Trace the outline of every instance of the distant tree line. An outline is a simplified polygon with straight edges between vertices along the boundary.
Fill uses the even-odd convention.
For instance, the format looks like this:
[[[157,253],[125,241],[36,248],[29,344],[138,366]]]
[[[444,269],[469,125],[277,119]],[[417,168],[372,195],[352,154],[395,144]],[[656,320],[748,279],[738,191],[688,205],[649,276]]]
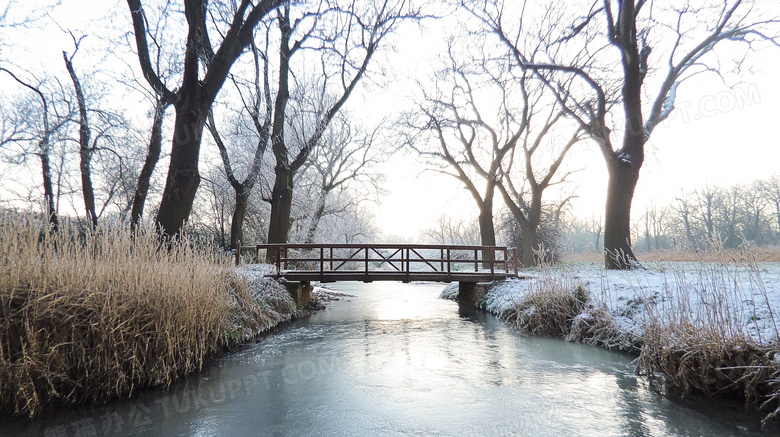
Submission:
[[[663,205],[649,204],[633,219],[631,228],[635,251],[641,253],[670,250],[706,250],[714,248],[736,249],[748,244],[761,247],[780,246],[780,173],[748,184],[727,186],[707,185],[685,192]],[[561,247],[565,253],[600,252],[603,248],[603,223],[600,217],[581,218],[568,213],[560,223],[562,236]]]

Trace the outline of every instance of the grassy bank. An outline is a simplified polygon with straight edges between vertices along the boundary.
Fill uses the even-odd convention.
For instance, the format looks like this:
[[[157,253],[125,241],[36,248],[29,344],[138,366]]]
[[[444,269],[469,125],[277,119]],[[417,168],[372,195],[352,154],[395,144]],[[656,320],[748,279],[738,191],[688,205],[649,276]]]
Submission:
[[[101,230],[85,235],[66,229],[57,234],[46,233],[40,220],[0,217],[0,352],[0,414],[34,417],[44,409],[88,402],[101,402],[120,396],[127,396],[144,387],[164,387],[179,377],[199,369],[209,358],[289,317],[296,307],[288,295],[271,285],[253,292],[246,279],[236,274],[228,258],[218,250],[197,247],[185,239],[172,245],[170,250],[159,250],[156,234],[142,231],[133,237],[125,230]]]
[[[557,337],[637,355],[637,372],[644,374],[663,375],[667,383],[683,396],[698,391],[714,398],[741,398],[747,405],[761,409],[765,422],[780,419],[780,347],[777,314],[773,308],[780,300],[780,275],[776,265],[761,264],[751,253],[723,252],[703,255],[693,262],[689,260],[645,265],[648,269],[625,272],[604,271],[596,264],[560,266],[544,266],[534,271],[524,272],[535,277],[528,281],[508,281],[494,286],[485,297],[484,306],[524,332],[534,335]],[[449,297],[453,297],[454,288],[450,288]]]

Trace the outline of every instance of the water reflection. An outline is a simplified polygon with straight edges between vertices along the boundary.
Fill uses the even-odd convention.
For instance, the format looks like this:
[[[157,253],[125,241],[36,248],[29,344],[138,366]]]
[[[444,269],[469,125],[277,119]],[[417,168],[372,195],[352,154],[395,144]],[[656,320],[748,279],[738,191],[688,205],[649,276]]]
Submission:
[[[104,407],[62,411],[26,425],[0,425],[0,435],[58,436],[95,435],[151,436],[402,435],[752,435],[733,421],[722,421],[717,412],[706,416],[654,393],[646,379],[634,376],[630,358],[587,346],[565,343],[559,340],[521,337],[494,318],[437,298],[441,285],[367,284],[340,284],[335,287],[356,297],[332,303],[329,309],[307,320],[297,322],[208,366],[201,374],[190,377],[166,391],[149,392],[131,400],[118,401]]]

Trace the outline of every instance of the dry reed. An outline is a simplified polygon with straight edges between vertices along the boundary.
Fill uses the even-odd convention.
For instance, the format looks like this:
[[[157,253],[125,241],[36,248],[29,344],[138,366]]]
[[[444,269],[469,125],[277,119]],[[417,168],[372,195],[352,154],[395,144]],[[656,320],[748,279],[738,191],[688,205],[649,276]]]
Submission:
[[[576,316],[580,314],[589,298],[589,292],[577,283],[571,276],[555,272],[543,263],[539,268],[538,278],[530,285],[527,293],[520,302],[502,314],[502,319],[514,323],[518,329],[534,335],[553,337],[566,337],[571,331],[572,322]]]
[[[589,292],[564,272],[541,265],[537,280],[532,283],[520,302],[502,314],[503,318],[512,322],[521,330],[537,335],[563,337],[568,341],[580,341],[609,349],[638,353],[637,372],[645,374],[661,373],[669,385],[678,389],[683,396],[694,391],[714,397],[737,397],[764,410],[764,423],[780,416],[780,338],[775,317],[758,263],[763,256],[747,247],[741,251],[725,251],[714,246],[714,250],[703,252],[685,252],[686,258],[662,265],[665,284],[664,296],[650,295],[634,298],[627,307],[611,307],[614,303],[610,296],[601,296],[601,305],[588,300]],[[615,316],[638,310],[645,311],[636,321],[644,326],[643,332],[633,332],[614,323]],[[774,329],[770,338],[761,338],[758,323],[760,319]],[[643,289],[645,270],[634,270],[637,291]],[[758,314],[756,301],[769,310]],[[609,293],[609,284],[602,284],[602,293]]]
[[[45,408],[104,401],[121,396],[128,396],[140,388],[168,386],[177,377],[199,369],[208,358],[268,327],[271,318],[251,295],[247,283],[230,268],[230,259],[215,250],[195,247],[184,238],[171,244],[168,250],[159,250],[159,240],[153,232],[141,231],[132,236],[125,230],[103,229],[85,235],[66,228],[55,234],[45,231],[41,221],[4,215],[0,219],[0,367],[0,413],[34,417]]]
[[[665,306],[646,305],[649,321],[638,361],[638,372],[648,374],[658,372],[664,375],[668,384],[680,390],[683,395],[695,391],[714,397],[734,397],[742,399],[749,405],[760,405],[767,413],[763,419],[765,423],[780,414],[780,349],[777,326],[756,258],[749,249],[740,252],[710,251],[694,263],[675,263],[671,265],[671,281],[667,284],[673,297]],[[752,320],[757,323],[755,300],[755,290],[767,306],[771,325],[775,327],[773,340],[761,338],[748,332],[745,320]],[[744,290],[740,284],[751,283],[751,290]]]

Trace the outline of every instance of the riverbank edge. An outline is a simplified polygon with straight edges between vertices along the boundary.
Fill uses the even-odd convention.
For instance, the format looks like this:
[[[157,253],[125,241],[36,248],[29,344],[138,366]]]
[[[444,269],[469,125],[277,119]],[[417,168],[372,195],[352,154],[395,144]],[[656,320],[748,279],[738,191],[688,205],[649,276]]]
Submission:
[[[613,323],[613,315],[606,308],[598,307],[591,300],[588,290],[579,285],[575,287],[561,287],[559,283],[549,287],[542,287],[542,291],[519,296],[517,303],[502,311],[487,304],[491,294],[504,281],[481,284],[482,292],[472,301],[458,299],[460,288],[456,281],[442,289],[440,298],[457,302],[494,315],[504,322],[513,326],[519,331],[534,336],[560,338],[568,342],[576,342],[626,354],[635,357],[637,375],[661,376],[667,385],[683,397],[692,392],[701,393],[715,400],[737,398],[744,402],[745,407],[762,414],[762,426],[780,424],[780,340],[776,339],[769,345],[757,345],[751,342],[717,339],[714,344],[699,342],[699,333],[693,332],[693,339],[679,338],[657,326],[652,326],[640,332]]]
[[[129,399],[146,390],[164,389],[174,382],[190,376],[200,371],[203,366],[232,352],[244,345],[257,341],[264,336],[286,324],[309,317],[326,308],[328,303],[339,299],[346,295],[315,285],[309,303],[300,308],[296,307],[295,301],[283,284],[278,280],[253,274],[251,268],[229,268],[221,273],[221,279],[228,282],[229,297],[233,300],[235,311],[231,313],[232,322],[222,336],[225,340],[219,351],[207,355],[198,368],[178,374],[166,384],[150,383],[95,401],[87,400],[59,405],[45,404],[32,415],[27,412],[0,411],[0,416],[15,420],[32,421],[42,414],[54,412],[60,409],[88,405],[101,405],[123,398]],[[249,294],[253,305],[248,305],[244,298],[246,290]]]

